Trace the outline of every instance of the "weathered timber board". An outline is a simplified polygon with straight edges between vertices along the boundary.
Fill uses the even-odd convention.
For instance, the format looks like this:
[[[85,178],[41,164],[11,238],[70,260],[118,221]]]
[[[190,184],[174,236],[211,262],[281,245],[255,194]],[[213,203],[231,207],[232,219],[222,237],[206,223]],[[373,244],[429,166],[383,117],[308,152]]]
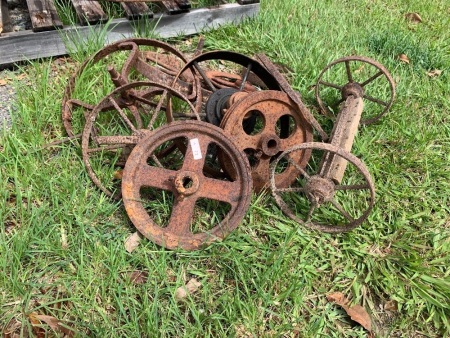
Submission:
[[[68,50],[64,42],[69,40],[73,44],[81,44],[91,36],[105,28],[101,26],[89,27],[75,26],[65,28],[61,30],[35,33],[25,31],[3,34],[0,38],[0,65],[12,64],[17,62],[39,58],[66,55]],[[155,25],[154,31],[161,39],[183,35],[192,35],[204,30],[213,29],[228,23],[238,23],[246,18],[256,16],[259,10],[260,4],[254,4],[243,6],[236,4],[227,4],[212,8],[196,9],[184,14],[177,15],[155,14],[154,18],[146,21]],[[136,29],[134,25],[138,22],[132,22],[126,19],[116,19],[111,21],[105,43],[111,43],[126,38],[132,37]]]
[[[145,3],[141,2],[132,2],[124,3],[126,2],[121,2],[121,4],[125,11],[127,19],[132,20],[145,17],[149,18],[153,17],[153,13]]]
[[[0,35],[4,32],[10,32],[12,29],[7,2],[6,0],[0,0]]]
[[[172,0],[161,0],[161,4],[165,7],[169,14],[173,15],[175,14],[179,14],[185,12],[186,12],[190,9],[185,8],[181,8],[176,1]]]
[[[32,24],[32,28],[34,32],[50,30],[64,27],[59,17],[53,0],[27,0],[27,4]]]
[[[188,0],[175,0],[180,8],[183,9],[190,9],[191,7],[190,1]]]
[[[72,3],[77,14],[77,18],[82,25],[101,23],[107,21],[108,17],[103,10],[101,6],[97,1],[85,0],[72,0]]]

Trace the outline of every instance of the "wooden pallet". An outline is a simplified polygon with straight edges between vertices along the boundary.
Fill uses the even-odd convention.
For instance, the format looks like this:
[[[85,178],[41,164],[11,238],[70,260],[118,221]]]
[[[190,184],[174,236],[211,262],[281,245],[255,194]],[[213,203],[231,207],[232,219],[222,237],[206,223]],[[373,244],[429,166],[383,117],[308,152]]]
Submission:
[[[26,0],[32,25],[32,30],[35,32],[58,29],[63,27],[62,21],[59,17],[53,0]],[[104,22],[109,19],[106,13],[104,12],[101,4],[107,1],[112,1],[117,2],[120,0],[102,0],[98,1],[90,0],[70,0],[75,11],[79,25],[90,25]],[[121,4],[128,19],[131,20],[144,17],[153,17],[154,13],[149,8],[146,3],[139,0],[124,0]],[[190,0],[146,0],[149,2],[159,5],[167,14],[172,15],[189,12],[191,8]],[[6,0],[0,0],[0,34],[10,32],[12,29],[9,18],[8,8]],[[259,0],[236,0],[241,5],[259,2]]]
[[[131,21],[128,18],[134,18],[138,10],[145,10],[144,3],[130,2],[126,5],[133,4],[132,10],[134,14],[127,14],[127,18],[115,19],[111,20],[108,26],[103,25],[85,26],[81,21],[80,25],[63,27],[56,30],[43,31],[39,29],[35,31],[25,31],[1,33],[0,38],[0,67],[22,61],[40,58],[65,55],[70,48],[70,44],[82,44],[91,37],[106,29],[105,43],[111,43],[118,40],[131,37],[140,28],[144,30],[150,26],[155,34],[163,38],[195,34],[205,30],[216,28],[221,25],[229,23],[237,23],[248,17],[254,17],[259,12],[259,3],[244,5],[236,3],[217,6],[209,8],[194,9],[177,15],[167,13],[155,13],[152,17],[149,13],[147,20]],[[0,14],[1,24],[8,24],[7,15],[3,17],[3,10]],[[45,18],[55,18],[51,14]],[[87,0],[76,0],[81,2]]]

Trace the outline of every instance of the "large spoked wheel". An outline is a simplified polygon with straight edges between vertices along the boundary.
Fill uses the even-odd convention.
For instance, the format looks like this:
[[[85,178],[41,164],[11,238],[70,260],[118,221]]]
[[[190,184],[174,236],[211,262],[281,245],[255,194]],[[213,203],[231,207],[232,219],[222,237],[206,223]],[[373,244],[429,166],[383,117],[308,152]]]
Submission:
[[[125,166],[122,184],[123,201],[128,215],[138,231],[146,237],[159,245],[170,249],[181,248],[187,250],[196,250],[214,241],[222,239],[238,226],[245,214],[250,202],[252,189],[248,161],[234,144],[227,137],[221,129],[199,121],[173,122],[161,127],[141,140],[132,151]],[[213,146],[224,152],[235,169],[236,175],[233,180],[211,178],[205,171],[205,167],[210,159],[210,150]],[[184,152],[180,150],[170,158],[166,157],[161,161],[155,161],[155,156],[166,148],[172,146],[175,142],[182,142],[187,145]]]
[[[377,121],[389,110],[393,103],[395,96],[395,84],[391,75],[385,67],[376,61],[366,57],[356,56],[351,56],[338,59],[334,61],[324,68],[320,74],[315,87],[315,95],[322,113],[329,117],[334,118],[340,110],[340,105],[346,100],[349,95],[354,95],[362,97],[364,101],[364,110],[360,124],[370,124]]]
[[[258,192],[268,187],[270,172],[269,167],[271,162],[275,159],[284,151],[298,144],[312,141],[313,135],[311,125],[307,122],[285,92],[267,90],[249,94],[243,99],[232,106],[225,115],[220,126],[230,135],[236,144],[247,156],[251,165],[251,170],[254,190]],[[288,186],[296,177],[297,171],[294,165],[288,165],[283,172],[277,172],[275,179],[278,186]],[[297,152],[291,157],[297,166],[304,167],[308,162],[309,156],[308,152]],[[232,175],[232,168],[218,154],[226,172]]]
[[[133,38],[119,41],[107,46],[85,61],[74,75],[70,79],[65,91],[62,103],[62,120],[68,136],[74,136],[83,130],[85,121],[99,101],[103,97],[115,89],[128,83],[142,81],[153,81],[173,88],[180,92],[194,102],[194,105],[201,106],[201,93],[199,80],[193,76],[192,72],[187,72],[174,83],[174,78],[187,61],[183,53],[170,45],[157,40],[140,38]],[[82,82],[83,91],[77,90]]]
[[[129,154],[135,145],[146,133],[151,132],[158,127],[174,120],[183,118],[188,119],[195,118],[200,119],[195,109],[188,99],[171,88],[154,82],[135,82],[120,87],[102,99],[99,104],[95,107],[86,122],[82,136],[82,150],[83,160],[90,178],[106,195],[119,199],[122,172]],[[158,157],[164,157],[167,153],[160,153]],[[181,143],[179,147],[185,147]]]
[[[324,143],[313,142],[299,145],[284,152],[272,163],[270,180],[272,193],[277,203],[285,214],[293,220],[307,227],[329,233],[336,233],[350,231],[366,220],[374,204],[375,194],[374,184],[366,167],[357,157],[340,148]],[[279,187],[275,179],[277,171],[282,171],[287,163],[291,163],[297,169],[298,175],[297,180],[288,187]],[[333,159],[346,160],[346,169],[341,182],[337,182],[329,175],[330,171],[329,165]],[[292,160],[297,152],[304,152],[310,150],[311,156],[307,166],[303,168],[299,166]]]

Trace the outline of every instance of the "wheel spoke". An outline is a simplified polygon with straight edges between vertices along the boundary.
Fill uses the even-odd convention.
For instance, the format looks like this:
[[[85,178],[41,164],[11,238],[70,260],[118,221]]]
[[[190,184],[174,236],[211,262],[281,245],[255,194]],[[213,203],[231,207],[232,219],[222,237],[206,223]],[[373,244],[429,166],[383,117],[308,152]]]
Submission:
[[[136,136],[97,136],[93,138],[96,143],[101,146],[102,145],[131,145],[129,144],[136,145],[140,138]]]
[[[307,223],[311,221],[312,215],[314,212],[316,208],[316,205],[314,204],[312,204],[308,212],[305,222]]]
[[[173,180],[177,172],[175,171],[145,164],[140,166],[138,173],[136,173],[135,183],[137,188],[146,187],[156,188],[161,190],[165,190],[172,191],[174,188]]]
[[[330,202],[345,218],[351,222],[354,221],[354,218],[347,213],[343,208],[336,200],[332,199]]]
[[[208,136],[197,134],[195,138],[190,138],[188,144],[183,163],[182,169],[185,170],[198,173],[202,173],[206,157],[206,153],[211,140]]]
[[[380,71],[374,75],[362,83],[359,85],[363,87],[365,86],[376,79],[382,75],[384,74],[382,73],[384,72]]]
[[[233,182],[220,180],[211,178],[205,177],[201,185],[199,193],[202,197],[214,200],[228,203],[234,206],[239,203],[240,197],[240,183],[237,181]]]
[[[342,86],[340,86],[336,84],[328,82],[321,80],[320,79],[319,84],[321,84],[328,87],[334,88],[338,90],[342,90]]]
[[[204,71],[200,66],[198,63],[199,62],[194,62],[194,65],[196,69],[200,74],[203,79],[210,89],[214,92],[217,90],[208,77]]]
[[[305,170],[298,165],[290,156],[288,153],[287,158],[288,162],[292,165],[307,179],[311,178],[310,177]]]
[[[245,82],[246,84],[247,79],[252,67],[252,63],[249,63],[243,77],[242,78],[242,82],[239,89],[240,91],[244,91],[243,90],[245,86]]]
[[[365,95],[362,97],[370,101],[381,105],[387,107],[388,105],[388,103],[379,99],[373,97],[368,95]]]
[[[191,233],[190,229],[193,219],[195,204],[197,199],[192,196],[187,197],[181,198],[180,197],[176,198],[172,207],[172,211],[169,222],[166,228],[166,231],[179,235]]]
[[[370,188],[369,184],[360,184],[358,185],[337,185],[335,186],[335,190],[339,190],[343,191],[348,190],[359,190],[370,189]]]
[[[109,97],[109,100],[110,102],[118,112],[122,119],[129,128],[134,132],[136,131],[136,129],[132,122],[131,122],[123,111],[119,106],[117,102],[111,97]]]
[[[292,187],[288,188],[279,188],[272,190],[275,192],[284,193],[289,192],[293,192],[297,193],[299,192],[303,192],[305,191],[304,187]]]
[[[346,72],[347,76],[349,82],[351,83],[355,82],[353,80],[353,78],[350,67],[350,61],[345,61]]]
[[[98,152],[109,151],[117,150],[122,149],[127,147],[127,145],[125,144],[119,144],[115,143],[110,145],[93,148],[90,148],[85,151],[89,154],[90,154]]]

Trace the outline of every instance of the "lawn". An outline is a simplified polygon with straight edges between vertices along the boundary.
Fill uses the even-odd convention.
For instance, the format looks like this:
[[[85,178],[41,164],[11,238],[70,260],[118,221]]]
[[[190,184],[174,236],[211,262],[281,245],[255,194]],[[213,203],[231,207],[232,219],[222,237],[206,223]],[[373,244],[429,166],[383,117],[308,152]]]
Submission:
[[[367,331],[351,320],[342,308],[326,299],[328,294],[340,292],[350,299],[351,305],[361,304],[371,316],[373,331],[377,337],[448,337],[450,333],[450,6],[446,0],[432,2],[364,0],[333,1],[273,0],[262,2],[258,18],[204,33],[205,50],[227,49],[250,55],[264,51],[273,61],[288,67],[291,84],[321,123],[330,127],[330,121],[318,115],[313,87],[321,70],[334,59],[349,55],[364,55],[377,60],[390,71],[396,84],[396,100],[390,111],[378,123],[360,128],[352,150],[368,167],[376,185],[376,204],[367,221],[349,233],[331,235],[307,229],[284,216],[269,193],[253,195],[251,205],[241,225],[224,240],[199,251],[165,250],[145,238],[131,254],[125,250],[124,242],[135,230],[120,202],[109,198],[97,189],[86,174],[79,145],[76,140],[45,149],[44,144],[66,137],[60,116],[62,95],[70,75],[91,52],[100,47],[92,43],[88,51],[75,49],[68,60],[43,60],[26,64],[7,76],[16,77],[17,103],[11,130],[2,130],[0,137],[0,274],[0,329],[5,337],[58,336],[48,324],[38,328],[39,318],[56,318],[61,331],[79,337],[367,337]],[[177,290],[194,278],[200,283],[197,290],[180,302],[175,295]],[[179,38],[170,41],[183,50],[192,52],[199,37]],[[419,13],[421,21],[412,21],[404,16],[408,13]]]

